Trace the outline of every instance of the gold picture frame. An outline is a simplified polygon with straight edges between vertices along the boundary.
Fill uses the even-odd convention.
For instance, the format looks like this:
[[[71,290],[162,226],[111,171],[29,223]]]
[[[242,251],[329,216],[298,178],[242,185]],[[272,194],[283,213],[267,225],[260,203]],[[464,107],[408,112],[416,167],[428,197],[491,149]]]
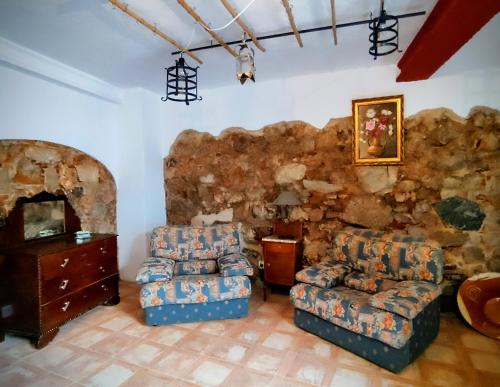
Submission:
[[[353,164],[358,165],[385,165],[402,164],[403,160],[403,138],[404,134],[403,125],[403,95],[391,96],[353,100],[352,105],[354,125],[353,138]]]

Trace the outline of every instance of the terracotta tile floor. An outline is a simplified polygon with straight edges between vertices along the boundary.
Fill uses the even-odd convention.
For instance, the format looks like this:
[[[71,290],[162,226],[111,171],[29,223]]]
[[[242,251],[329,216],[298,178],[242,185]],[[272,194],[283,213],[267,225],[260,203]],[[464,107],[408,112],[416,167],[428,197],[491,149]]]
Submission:
[[[266,302],[262,302],[262,292],[258,285],[254,287],[249,316],[243,319],[217,321],[156,327],[147,327],[142,322],[142,312],[138,304],[138,286],[132,283],[121,282],[122,303],[112,307],[99,307],[62,327],[55,340],[42,350],[35,350],[27,339],[8,335],[0,347],[0,386],[65,386],[69,385],[114,386],[244,386],[312,386],[359,387],[363,386],[384,387],[407,386],[500,386],[500,342],[483,336],[466,326],[452,314],[442,314],[441,331],[437,339],[417,361],[396,376],[346,351],[295,327],[292,321],[292,308],[285,294],[271,294]]]

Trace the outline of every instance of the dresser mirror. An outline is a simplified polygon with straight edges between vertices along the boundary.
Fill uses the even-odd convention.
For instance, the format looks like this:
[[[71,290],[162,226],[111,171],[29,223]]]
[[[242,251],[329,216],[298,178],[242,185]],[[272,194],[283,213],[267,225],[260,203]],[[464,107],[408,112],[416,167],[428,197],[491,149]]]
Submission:
[[[33,202],[23,203],[23,209],[24,239],[27,240],[52,236],[65,233],[65,204],[64,200],[48,200],[50,201]]]
[[[13,246],[18,244],[35,242],[47,238],[70,235],[81,229],[80,219],[64,194],[54,194],[42,192],[29,198],[25,197],[18,198],[16,204],[12,210],[4,220],[3,225],[0,221],[0,248]]]

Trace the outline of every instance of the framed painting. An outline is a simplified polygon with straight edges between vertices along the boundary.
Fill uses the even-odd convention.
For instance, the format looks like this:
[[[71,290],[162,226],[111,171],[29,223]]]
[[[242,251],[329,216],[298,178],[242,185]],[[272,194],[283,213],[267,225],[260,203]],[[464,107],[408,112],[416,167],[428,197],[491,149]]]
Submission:
[[[403,95],[391,96],[374,98],[353,100],[352,105],[354,123],[353,144],[353,163],[359,165],[380,165],[401,164],[403,160]]]

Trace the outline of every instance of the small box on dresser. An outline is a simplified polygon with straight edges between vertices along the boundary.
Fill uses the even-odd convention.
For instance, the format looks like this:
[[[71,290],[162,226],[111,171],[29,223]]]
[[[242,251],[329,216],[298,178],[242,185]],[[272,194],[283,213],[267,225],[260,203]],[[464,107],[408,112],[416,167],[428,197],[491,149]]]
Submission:
[[[0,336],[0,342],[5,332],[9,332],[30,337],[35,347],[40,348],[48,344],[58,332],[60,326],[90,309],[101,304],[111,305],[119,303],[117,252],[117,236],[112,234],[95,234],[83,243],[76,241],[72,235],[66,235],[33,241],[0,250]]]

